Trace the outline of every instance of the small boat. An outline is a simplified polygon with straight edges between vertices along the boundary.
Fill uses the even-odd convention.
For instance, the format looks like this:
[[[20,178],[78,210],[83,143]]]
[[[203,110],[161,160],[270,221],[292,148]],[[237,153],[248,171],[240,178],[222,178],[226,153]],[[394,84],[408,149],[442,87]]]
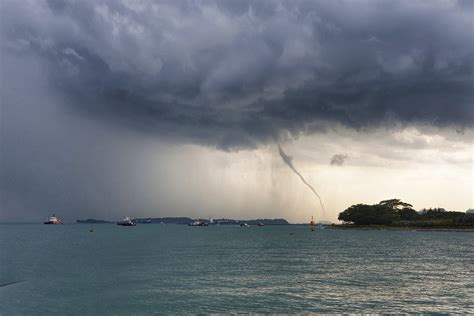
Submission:
[[[49,224],[54,225],[63,224],[63,223],[59,218],[58,219],[54,213],[53,216],[51,216],[48,220],[43,223],[45,224]]]
[[[259,222],[258,226],[261,226],[259,227],[264,226],[265,226],[263,222]]]
[[[126,216],[128,217],[124,217],[122,221],[117,222],[117,225],[124,226],[136,226],[136,223],[131,220],[130,217]]]
[[[240,226],[243,227],[251,227],[246,223],[241,223]]]
[[[208,226],[208,223],[205,222],[201,220],[194,220],[194,221],[188,224],[188,226]]]

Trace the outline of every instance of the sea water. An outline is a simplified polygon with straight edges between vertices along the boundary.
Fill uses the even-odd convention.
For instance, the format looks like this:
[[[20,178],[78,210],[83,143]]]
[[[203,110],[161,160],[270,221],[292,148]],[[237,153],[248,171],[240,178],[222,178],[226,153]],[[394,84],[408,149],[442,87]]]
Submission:
[[[0,284],[22,280],[26,281],[0,288],[0,314],[5,315],[29,315],[57,314],[66,315],[227,313],[299,313],[303,312],[326,313],[391,313],[395,312],[448,313],[474,313],[474,232],[370,231],[329,229],[312,231],[307,227],[298,225],[253,227],[224,226],[192,227],[180,225],[145,224],[134,227],[123,227],[110,224],[95,225],[92,233],[89,225],[73,224],[69,225],[3,224],[0,228]]]

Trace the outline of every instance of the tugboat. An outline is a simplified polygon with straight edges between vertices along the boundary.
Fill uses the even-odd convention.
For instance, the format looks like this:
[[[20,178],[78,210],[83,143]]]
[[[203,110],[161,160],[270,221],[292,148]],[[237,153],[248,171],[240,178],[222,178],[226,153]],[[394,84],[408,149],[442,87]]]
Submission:
[[[122,221],[117,222],[117,225],[124,226],[136,226],[136,223],[131,220],[130,217],[126,216],[127,217],[124,217]]]
[[[59,225],[64,223],[58,218],[57,218],[55,214],[54,213],[48,220],[44,222],[44,224]]]

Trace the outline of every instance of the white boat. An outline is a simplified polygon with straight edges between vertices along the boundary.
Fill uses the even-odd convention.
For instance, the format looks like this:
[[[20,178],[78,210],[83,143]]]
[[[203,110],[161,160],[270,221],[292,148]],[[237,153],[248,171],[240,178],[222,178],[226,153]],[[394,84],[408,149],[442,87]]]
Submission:
[[[124,217],[122,221],[117,222],[117,225],[126,226],[136,226],[136,223],[132,221],[130,217],[126,216],[127,217]]]
[[[194,220],[194,221],[188,224],[188,226],[208,226],[208,223],[207,223],[202,220]]]
[[[51,216],[48,220],[43,223],[45,224],[49,224],[54,225],[63,224],[63,222],[53,214],[53,216]]]

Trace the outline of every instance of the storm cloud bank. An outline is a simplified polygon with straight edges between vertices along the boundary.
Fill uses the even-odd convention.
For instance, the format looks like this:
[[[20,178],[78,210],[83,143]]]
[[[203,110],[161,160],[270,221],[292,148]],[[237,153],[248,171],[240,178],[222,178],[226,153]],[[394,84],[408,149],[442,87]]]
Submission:
[[[34,59],[46,68],[45,79],[51,82],[53,93],[63,97],[65,107],[70,107],[79,114],[173,140],[215,146],[222,149],[253,148],[259,144],[280,139],[283,133],[293,135],[320,130],[334,123],[357,129],[375,128],[389,124],[427,124],[440,127],[471,128],[473,123],[473,64],[472,25],[473,7],[471,1],[270,1],[71,1],[6,1],[2,3],[1,51],[3,56],[12,55],[19,64],[2,71],[2,81],[8,80],[13,70],[22,68],[21,58]]]

